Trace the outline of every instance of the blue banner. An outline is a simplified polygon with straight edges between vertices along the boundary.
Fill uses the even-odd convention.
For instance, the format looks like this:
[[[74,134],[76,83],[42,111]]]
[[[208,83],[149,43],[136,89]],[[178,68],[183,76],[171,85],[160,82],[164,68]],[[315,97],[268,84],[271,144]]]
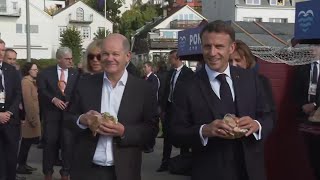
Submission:
[[[296,4],[295,25],[295,39],[300,40],[316,39],[320,39],[320,1],[318,0],[310,0],[312,1],[298,2]]]
[[[182,31],[179,31],[178,34],[178,55],[180,56],[195,55],[202,54],[201,42],[200,33],[202,29],[202,26],[199,26],[201,27],[187,29]]]

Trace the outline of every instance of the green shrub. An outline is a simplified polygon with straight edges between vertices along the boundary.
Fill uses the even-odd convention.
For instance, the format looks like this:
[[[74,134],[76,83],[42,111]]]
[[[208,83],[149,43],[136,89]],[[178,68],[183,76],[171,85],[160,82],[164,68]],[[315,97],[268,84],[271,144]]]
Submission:
[[[57,60],[55,59],[38,59],[40,60],[33,59],[32,62],[36,64],[37,64],[38,68],[41,70],[46,68],[50,66],[56,65],[57,64]],[[17,61],[21,68],[27,61],[25,59],[21,59]]]

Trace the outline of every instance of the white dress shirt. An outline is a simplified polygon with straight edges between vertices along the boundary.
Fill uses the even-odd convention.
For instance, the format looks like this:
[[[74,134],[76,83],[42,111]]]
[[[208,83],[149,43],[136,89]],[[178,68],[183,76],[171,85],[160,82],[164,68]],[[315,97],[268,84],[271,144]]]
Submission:
[[[121,78],[118,82],[114,88],[113,88],[111,83],[109,79],[107,78],[106,74],[104,75],[102,91],[101,108],[101,113],[107,112],[111,114],[112,116],[117,117],[118,112],[120,104],[125,87],[128,77],[128,73],[126,69],[125,71]],[[98,165],[105,166],[110,166],[114,165],[113,152],[112,143],[113,145],[113,137],[109,136],[100,135],[99,138],[93,158],[93,163]],[[88,127],[82,125],[79,123],[80,117],[79,118],[77,122],[78,126],[83,129],[87,128]]]
[[[226,80],[229,85],[232,94],[233,100],[234,102],[235,98],[235,94],[233,84],[231,77],[230,71],[230,67],[229,64],[223,73],[220,73],[210,69],[207,65],[205,65],[205,69],[207,73],[211,86],[212,89],[216,95],[220,98],[220,82],[216,77],[221,74],[226,74]],[[208,137],[204,138],[202,134],[202,129],[204,125],[203,124],[200,128],[199,132],[201,141],[204,146],[206,146],[208,142]],[[262,128],[260,123],[256,120],[255,120],[258,124],[259,125],[259,129],[258,133],[253,133],[253,134],[257,141],[261,139],[261,132]]]
[[[62,69],[58,64],[57,66],[58,80],[60,80],[61,75],[61,71]],[[67,83],[68,77],[68,68],[63,70],[64,72],[65,79],[65,83]]]
[[[2,76],[2,80],[0,81],[2,81],[2,85],[3,85],[5,91],[5,83],[4,79],[5,79],[3,72],[4,71],[0,69],[0,72]],[[1,68],[3,64],[1,60],[0,62],[0,66]]]

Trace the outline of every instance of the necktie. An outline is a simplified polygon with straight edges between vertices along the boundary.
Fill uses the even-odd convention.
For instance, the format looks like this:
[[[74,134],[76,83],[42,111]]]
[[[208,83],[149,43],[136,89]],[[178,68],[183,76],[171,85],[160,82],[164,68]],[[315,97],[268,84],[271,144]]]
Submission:
[[[172,103],[173,99],[174,86],[174,82],[175,76],[177,72],[176,68],[173,72],[170,83],[170,88],[171,86],[170,93],[170,100]]]
[[[3,83],[3,75],[2,66],[0,66],[0,92],[3,92],[4,91],[4,87],[2,81]]]
[[[64,95],[64,91],[66,87],[66,84],[64,70],[62,69],[60,69],[61,72],[59,82],[59,88]]]
[[[228,113],[235,113],[235,107],[233,101],[233,99],[230,87],[226,80],[226,74],[221,74],[216,77],[217,79],[220,83],[220,90],[219,88],[221,102],[222,102],[223,109]]]
[[[313,84],[317,84],[318,80],[318,66],[317,64],[319,63],[315,62],[313,64],[313,68],[311,82]],[[316,95],[310,95],[310,102],[315,102],[316,100]]]

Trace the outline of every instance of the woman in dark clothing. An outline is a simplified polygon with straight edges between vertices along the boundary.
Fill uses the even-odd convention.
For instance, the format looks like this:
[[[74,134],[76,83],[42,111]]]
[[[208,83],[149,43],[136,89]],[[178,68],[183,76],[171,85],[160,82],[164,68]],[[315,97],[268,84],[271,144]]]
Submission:
[[[250,49],[245,43],[240,40],[236,40],[235,43],[236,43],[236,47],[233,53],[230,57],[230,63],[231,65],[240,67],[246,69],[254,68],[257,72],[258,71],[256,62],[255,57],[250,50]],[[267,108],[271,109],[273,113],[273,119],[275,122],[276,118],[275,102],[274,100],[270,80],[266,77],[260,74],[259,73],[259,78],[263,87],[264,91],[264,95],[266,99],[267,104]]]

